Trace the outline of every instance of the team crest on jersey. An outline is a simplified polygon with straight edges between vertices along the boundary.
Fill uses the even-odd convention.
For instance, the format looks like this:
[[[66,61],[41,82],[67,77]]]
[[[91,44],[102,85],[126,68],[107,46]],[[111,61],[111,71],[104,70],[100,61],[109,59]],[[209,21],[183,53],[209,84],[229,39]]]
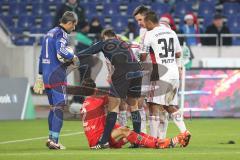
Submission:
[[[137,136],[138,141],[142,141],[142,136],[140,135]]]

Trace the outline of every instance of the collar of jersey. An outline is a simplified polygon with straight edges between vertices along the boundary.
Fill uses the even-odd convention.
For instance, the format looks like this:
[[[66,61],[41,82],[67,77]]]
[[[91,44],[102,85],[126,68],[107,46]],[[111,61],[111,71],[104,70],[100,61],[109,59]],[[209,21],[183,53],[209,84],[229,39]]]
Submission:
[[[68,34],[68,33],[66,29],[60,25],[57,26],[60,27],[62,29]]]

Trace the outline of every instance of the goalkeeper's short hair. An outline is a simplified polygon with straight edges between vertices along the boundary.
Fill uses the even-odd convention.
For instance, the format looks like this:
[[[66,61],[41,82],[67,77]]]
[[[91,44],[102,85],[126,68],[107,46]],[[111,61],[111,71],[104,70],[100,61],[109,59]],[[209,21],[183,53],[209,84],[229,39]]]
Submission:
[[[61,18],[60,20],[60,24],[61,23],[65,24],[69,22],[73,22],[74,23],[78,21],[78,17],[77,17],[76,13],[75,13],[71,11],[68,11],[64,12],[64,13]]]

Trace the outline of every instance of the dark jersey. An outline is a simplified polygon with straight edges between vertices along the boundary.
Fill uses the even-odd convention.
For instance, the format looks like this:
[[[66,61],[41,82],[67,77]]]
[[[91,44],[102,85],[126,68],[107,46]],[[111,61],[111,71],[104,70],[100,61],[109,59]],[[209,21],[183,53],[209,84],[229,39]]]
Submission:
[[[121,41],[117,39],[108,39],[110,40],[100,41],[98,42],[93,45],[87,49],[84,50],[78,53],[78,56],[81,61],[81,56],[86,55],[91,55],[96,54],[100,52],[103,52],[104,56],[109,60],[114,67],[116,73],[117,72],[119,74],[124,74],[127,72],[133,72],[141,70],[141,68],[134,55],[131,50],[130,46],[125,42]]]

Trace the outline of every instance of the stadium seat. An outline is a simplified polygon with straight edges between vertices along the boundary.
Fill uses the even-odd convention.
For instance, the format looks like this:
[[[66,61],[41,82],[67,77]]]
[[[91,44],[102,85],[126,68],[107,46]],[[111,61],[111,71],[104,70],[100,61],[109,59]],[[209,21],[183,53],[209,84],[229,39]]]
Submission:
[[[134,0],[134,2],[138,2],[139,3],[147,5],[145,4],[151,4],[151,1],[141,0]],[[132,2],[133,2],[133,1],[132,0]]]
[[[117,3],[113,3],[109,4],[104,4],[103,13],[104,16],[110,16],[119,14],[119,4]]]
[[[33,37],[19,37],[15,39],[13,39],[13,43],[16,45],[21,46],[29,45],[33,45],[35,41],[35,38]]]
[[[114,3],[114,1],[108,0],[102,0],[101,3],[104,4],[110,4]]]
[[[14,16],[18,16],[22,14],[26,14],[26,10],[24,4],[20,3],[21,4],[15,3],[11,3],[9,7],[9,14],[10,14]]]
[[[128,21],[128,17],[124,16],[115,16],[111,17],[111,22],[112,26],[117,33],[119,33],[123,31],[124,31],[127,26]]]
[[[224,3],[223,6],[223,14],[227,17],[229,17],[234,16],[238,14],[240,10],[240,4],[238,3]]]
[[[52,28],[53,26],[53,22],[54,18],[52,16],[48,15],[42,17],[42,22],[41,23],[42,29],[43,27],[45,31],[43,32],[45,32]]]
[[[45,33],[47,32],[47,29],[40,27],[42,28],[33,27],[35,28],[30,28],[29,32],[30,30],[30,33],[34,34]]]
[[[127,13],[128,15],[132,15],[133,12],[135,8],[141,4],[142,3],[135,2],[130,3],[128,4]]]
[[[7,27],[13,27],[14,26],[14,22],[12,16],[6,15],[8,16],[2,16],[4,15],[0,16],[0,18],[4,23],[6,26]]]
[[[182,2],[187,3],[191,5],[193,5],[197,3],[197,0],[182,0]]]
[[[15,27],[9,27],[10,32],[14,35],[22,35],[24,30],[23,28]]]
[[[29,4],[40,3],[44,3],[44,0],[24,0],[25,2],[25,3]]]
[[[217,1],[215,0],[201,0],[201,1],[210,3],[214,5],[215,5]]]
[[[204,17],[209,17],[215,14],[215,8],[214,4],[213,4],[209,2],[201,2],[199,6],[198,15],[198,16],[202,17],[206,18]]]
[[[97,10],[96,9],[96,4],[94,3],[87,3],[85,4],[80,4],[84,7],[85,11],[86,16],[87,15],[96,14]]]
[[[41,16],[46,14],[50,14],[49,11],[50,13],[49,6],[41,3],[35,3],[33,4],[32,5],[32,14],[36,16]]]
[[[208,26],[212,24],[213,18],[213,16],[206,16],[208,17],[203,17],[204,21],[203,19],[203,29],[205,32],[205,30]]]
[[[175,14],[174,12],[175,17],[180,17],[178,18],[184,17],[187,13],[192,12],[192,5],[188,3],[180,2],[176,4]]]
[[[169,13],[171,9],[170,5],[163,3],[154,3],[151,5],[151,9],[153,10],[160,16],[166,13]]]
[[[132,3],[128,1],[130,0],[114,0],[114,2],[126,4]]]
[[[239,30],[240,32],[240,16],[234,16],[236,17],[229,18],[227,24],[227,25],[232,33],[240,33]]]
[[[29,30],[34,24],[35,17],[33,16],[25,15],[21,15],[18,19],[17,27],[27,30]]]

